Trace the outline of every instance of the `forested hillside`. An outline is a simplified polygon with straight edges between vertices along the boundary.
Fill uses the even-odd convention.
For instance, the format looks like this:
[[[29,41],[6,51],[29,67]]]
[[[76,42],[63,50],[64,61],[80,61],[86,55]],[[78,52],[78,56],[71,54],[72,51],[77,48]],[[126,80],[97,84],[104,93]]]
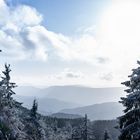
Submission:
[[[85,117],[78,116],[80,117],[76,116],[78,118],[57,118],[53,116],[44,116],[38,113],[38,103],[36,99],[34,99],[32,107],[30,110],[22,106],[22,103],[19,102],[13,99],[13,95],[16,93],[12,91],[14,90],[12,89],[16,87],[16,84],[10,81],[11,80],[10,73],[11,72],[10,65],[5,65],[5,70],[1,73],[3,73],[3,75],[0,82],[0,139],[3,140],[76,140],[74,139],[81,140],[96,140],[101,139],[104,135],[105,128],[113,131],[110,131],[110,135],[114,137],[114,133],[116,138],[118,133],[115,133],[116,130],[112,129],[116,124],[116,122],[112,121],[91,122],[88,118],[86,114]],[[64,114],[68,117],[69,115]]]

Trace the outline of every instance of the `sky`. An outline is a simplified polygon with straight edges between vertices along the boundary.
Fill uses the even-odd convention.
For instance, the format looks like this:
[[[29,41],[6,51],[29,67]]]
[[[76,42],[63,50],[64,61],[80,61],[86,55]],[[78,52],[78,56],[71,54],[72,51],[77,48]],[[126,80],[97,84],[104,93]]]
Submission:
[[[4,0],[0,0],[0,47],[3,51],[0,55],[0,67],[2,71],[5,63],[10,63],[12,71],[12,80],[19,85],[44,86],[63,85],[80,85],[94,87],[116,87],[121,86],[121,82],[127,80],[128,75],[131,74],[131,69],[137,67],[136,61],[140,59],[140,7],[140,1],[136,0],[58,0]]]

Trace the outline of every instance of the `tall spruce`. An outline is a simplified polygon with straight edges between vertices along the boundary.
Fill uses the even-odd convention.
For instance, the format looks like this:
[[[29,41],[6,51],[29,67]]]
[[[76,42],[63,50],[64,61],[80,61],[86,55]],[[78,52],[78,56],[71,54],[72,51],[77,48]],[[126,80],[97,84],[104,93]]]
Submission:
[[[88,131],[87,128],[88,130],[87,125],[88,121],[87,116],[87,114],[85,114],[84,122],[83,131],[83,140],[87,140],[88,138]]]
[[[135,69],[132,69],[132,73],[129,77],[129,80],[122,83],[122,84],[126,86],[128,88],[124,91],[127,93],[126,97],[122,97],[120,103],[122,103],[125,108],[123,116],[119,117],[119,124],[121,133],[119,137],[119,140],[140,140],[140,67],[139,67]],[[140,65],[140,61],[137,61],[138,65]]]
[[[3,99],[3,103],[6,105],[9,105],[11,107],[13,105],[14,101],[12,95],[16,93],[13,91],[13,88],[17,87],[16,86],[16,84],[12,82],[10,82],[11,78],[10,76],[11,68],[10,70],[10,65],[5,64],[5,70],[2,72],[4,76],[1,77],[2,79],[0,83],[0,87],[1,99]]]
[[[34,99],[33,102],[32,109],[31,107],[31,111],[30,114],[31,112],[31,117],[34,119],[38,118],[37,117],[38,104],[36,99]]]

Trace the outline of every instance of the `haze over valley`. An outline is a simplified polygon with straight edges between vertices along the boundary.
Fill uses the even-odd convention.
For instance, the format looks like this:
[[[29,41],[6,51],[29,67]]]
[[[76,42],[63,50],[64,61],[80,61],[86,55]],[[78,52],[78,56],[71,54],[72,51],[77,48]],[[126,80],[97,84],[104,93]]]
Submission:
[[[28,86],[18,87],[14,90],[17,94],[15,97],[15,99],[21,102],[23,102],[23,106],[24,106],[30,109],[32,105],[32,101],[36,98],[38,102],[39,106],[39,112],[46,115],[52,115],[50,114],[61,112],[69,114],[74,114],[83,116],[86,114],[88,115],[89,119],[94,120],[98,120],[96,119],[103,120],[114,119],[118,116],[122,114],[122,109],[123,109],[122,105],[118,103],[118,100],[124,95],[123,88],[116,87],[112,88],[95,88],[79,86],[70,86],[66,85],[68,86],[55,86],[39,89],[41,88],[36,88]]]

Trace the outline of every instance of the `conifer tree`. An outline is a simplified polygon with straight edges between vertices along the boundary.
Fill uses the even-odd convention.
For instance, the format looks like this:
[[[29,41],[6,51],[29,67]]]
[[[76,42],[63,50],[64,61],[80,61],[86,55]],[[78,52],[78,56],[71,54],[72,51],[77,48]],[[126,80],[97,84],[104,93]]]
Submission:
[[[1,99],[3,99],[5,105],[9,105],[11,108],[13,104],[14,99],[13,101],[12,95],[16,93],[13,91],[13,88],[17,87],[16,86],[16,84],[9,81],[11,80],[10,73],[11,72],[10,65],[5,64],[5,71],[2,72],[4,76],[0,78],[2,78],[2,81],[0,83],[0,87]]]
[[[104,135],[104,140],[110,140],[110,137],[107,130],[105,130]]]
[[[120,103],[122,103],[125,108],[123,116],[119,117],[119,125],[121,133],[119,137],[119,140],[140,140],[140,67],[137,68],[132,70],[132,74],[129,76],[127,77],[131,78],[129,80],[122,83],[122,84],[126,86],[128,88],[124,91],[128,94],[127,95],[126,97],[122,97]],[[138,65],[140,65],[140,61],[137,61]]]
[[[87,127],[87,120],[88,122],[87,118],[87,114],[85,114],[84,122],[83,131],[83,140],[87,140],[88,137],[87,130],[88,132]]]
[[[38,104],[36,99],[34,99],[31,111],[30,114],[31,112],[31,117],[34,119],[36,119],[37,116]]]

